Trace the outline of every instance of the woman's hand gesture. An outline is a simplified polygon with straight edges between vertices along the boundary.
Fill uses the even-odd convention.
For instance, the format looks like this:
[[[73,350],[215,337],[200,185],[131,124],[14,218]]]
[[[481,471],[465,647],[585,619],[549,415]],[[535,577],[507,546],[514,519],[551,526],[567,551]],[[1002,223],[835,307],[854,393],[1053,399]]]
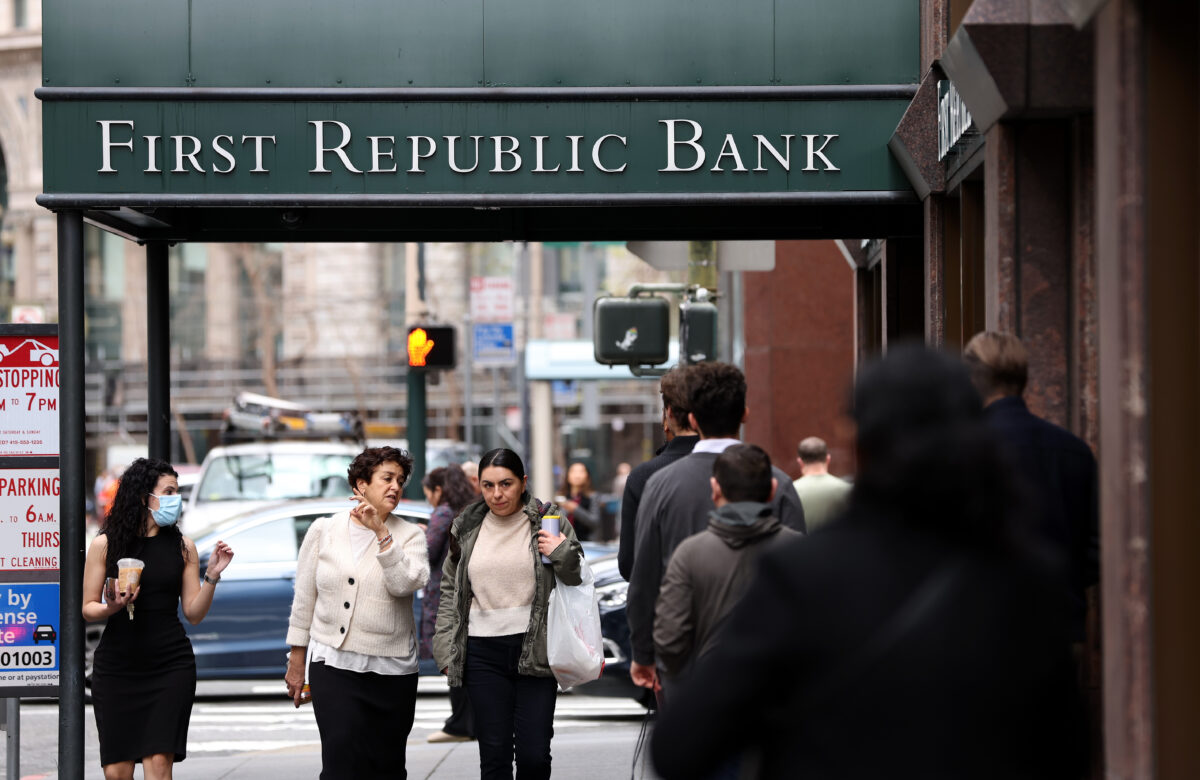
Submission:
[[[231,561],[234,554],[230,546],[226,543],[218,540],[210,556],[206,573],[217,579]]]
[[[368,502],[361,494],[355,494],[350,500],[358,502],[357,506],[350,511],[351,518],[372,531],[379,537],[386,533],[384,522],[385,518],[381,516],[374,506]]]

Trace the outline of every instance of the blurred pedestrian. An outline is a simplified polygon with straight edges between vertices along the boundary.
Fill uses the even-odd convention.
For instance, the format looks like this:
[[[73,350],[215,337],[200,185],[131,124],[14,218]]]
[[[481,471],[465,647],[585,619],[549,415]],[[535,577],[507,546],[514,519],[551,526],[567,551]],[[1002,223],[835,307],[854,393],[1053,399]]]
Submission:
[[[622,496],[629,475],[632,470],[631,464],[623,461],[616,466],[615,473],[613,479],[611,491],[615,496]]]
[[[452,687],[465,686],[473,707],[480,755],[480,776],[483,780],[512,779],[515,755],[517,776],[524,780],[549,779],[551,772],[551,743],[557,684],[547,660],[547,618],[549,594],[558,579],[568,586],[581,583],[582,550],[569,523],[562,522],[557,536],[542,528],[543,516],[561,514],[557,505],[543,505],[528,493],[524,464],[514,451],[496,448],[484,454],[478,468],[483,499],[468,505],[451,526],[450,552],[443,566],[442,595],[433,650],[436,661]],[[543,565],[540,555],[547,556],[552,563]]]
[[[653,638],[655,605],[667,563],[680,542],[706,528],[713,505],[710,484],[714,462],[722,451],[738,443],[739,431],[748,414],[745,375],[735,366],[716,361],[690,365],[685,373],[690,423],[701,437],[689,455],[655,473],[648,482],[638,509],[636,547],[627,598],[627,613],[632,651],[631,678],[640,686],[658,690]],[[779,486],[771,503],[773,513],[784,525],[803,532],[805,528],[803,508],[788,475],[774,466],[771,471]]]
[[[793,483],[804,509],[806,525],[810,533],[826,523],[841,512],[847,503],[851,487],[849,483],[829,473],[828,469],[831,459],[825,441],[812,435],[799,443],[797,461],[801,469],[801,476]]]
[[[435,508],[431,515],[426,534],[429,555],[430,577],[423,593],[420,653],[422,659],[433,659],[432,646],[440,601],[442,568],[449,546],[449,530],[454,519],[470,503],[476,499],[476,492],[459,466],[452,464],[446,467],[435,468],[424,477],[422,485],[426,501]],[[474,739],[473,716],[469,700],[462,687],[450,688],[451,715],[440,730],[434,732],[426,739],[431,743],[465,741]]]
[[[419,527],[393,514],[412,469],[412,460],[406,451],[387,446],[365,449],[349,464],[348,480],[353,489],[352,508],[314,521],[305,535],[299,555],[287,641],[291,648],[285,680],[296,707],[304,702],[306,656],[310,656],[307,677],[321,742],[322,780],[407,777],[404,746],[414,721],[418,673],[417,631],[413,621],[413,594],[427,583],[429,572],[426,538]]]
[[[601,508],[594,492],[590,472],[586,464],[581,461],[574,461],[569,465],[560,493],[555,499],[566,514],[566,518],[574,529],[579,541],[588,541],[599,535]]]
[[[1099,580],[1098,484],[1096,459],[1087,444],[1069,432],[1030,413],[1022,397],[1028,377],[1028,353],[1020,341],[1012,335],[988,331],[973,336],[963,352],[973,382],[983,399],[986,421],[1000,436],[1015,460],[1028,486],[1040,535],[1058,559],[1072,604],[1071,630],[1074,642],[1084,642],[1087,605],[1086,590]]]
[[[1080,718],[1058,595],[1052,580],[1022,541],[1018,523],[1022,515],[1012,467],[983,420],[981,402],[959,360],[921,348],[900,346],[860,372],[854,400],[859,470],[845,517],[814,535],[763,554],[754,581],[733,612],[714,649],[678,689],[658,720],[651,747],[655,767],[664,779],[695,778],[734,754],[749,752],[746,776],[849,778],[1064,778],[1078,776]]]
[[[100,759],[106,780],[133,780],[135,764],[141,762],[146,780],[170,780],[174,763],[186,757],[188,728],[196,683],[196,666],[192,647],[177,615],[181,613],[192,625],[200,624],[210,609],[216,585],[234,555],[232,549],[222,541],[216,542],[202,580],[195,543],[181,534],[177,524],[181,507],[177,474],[167,461],[139,457],[122,473],[104,528],[89,546],[83,577],[82,616],[88,622],[106,621],[105,630],[95,652],[91,691],[100,746]],[[137,582],[129,581],[125,559],[137,559],[142,565]]]
[[[660,390],[662,401],[662,428],[666,441],[652,459],[633,468],[626,480],[620,508],[621,516],[619,534],[618,569],[623,579],[630,580],[635,555],[637,515],[644,489],[651,476],[660,470],[691,453],[699,438],[697,431],[691,426],[686,384],[684,380],[686,366],[678,365],[667,372],[660,380]]]
[[[770,502],[779,486],[768,454],[756,445],[737,443],[717,456],[709,486],[715,508],[710,514],[706,530],[682,541],[671,556],[657,601],[653,634],[656,654],[670,681],[676,681],[696,662],[713,648],[717,632],[750,582],[756,557],[784,542],[800,537],[797,531],[784,527],[772,513]]]
[[[476,497],[480,496],[480,491],[478,477],[478,465],[474,462],[468,461],[460,464],[460,466],[471,485]]]

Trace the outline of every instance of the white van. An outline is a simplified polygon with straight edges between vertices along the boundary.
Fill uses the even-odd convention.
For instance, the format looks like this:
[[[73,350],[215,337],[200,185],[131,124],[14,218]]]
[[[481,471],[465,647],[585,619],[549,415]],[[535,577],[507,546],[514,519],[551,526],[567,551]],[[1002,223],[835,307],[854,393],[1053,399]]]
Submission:
[[[290,499],[328,497],[350,497],[351,491],[347,477],[348,465],[363,449],[357,445],[326,441],[301,441],[297,442],[264,442],[232,445],[212,449],[204,459],[197,482],[186,502],[180,523],[182,531],[193,538],[232,516],[268,504]]]

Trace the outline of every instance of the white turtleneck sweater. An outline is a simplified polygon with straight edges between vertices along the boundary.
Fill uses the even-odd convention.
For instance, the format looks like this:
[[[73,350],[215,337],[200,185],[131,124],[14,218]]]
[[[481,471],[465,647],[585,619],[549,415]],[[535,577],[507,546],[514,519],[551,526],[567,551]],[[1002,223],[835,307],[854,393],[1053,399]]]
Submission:
[[[504,518],[489,511],[482,523],[468,566],[468,576],[473,596],[469,617],[468,636],[493,637],[525,633],[528,627],[535,590],[536,562],[531,550],[531,526],[526,513],[522,510]]]

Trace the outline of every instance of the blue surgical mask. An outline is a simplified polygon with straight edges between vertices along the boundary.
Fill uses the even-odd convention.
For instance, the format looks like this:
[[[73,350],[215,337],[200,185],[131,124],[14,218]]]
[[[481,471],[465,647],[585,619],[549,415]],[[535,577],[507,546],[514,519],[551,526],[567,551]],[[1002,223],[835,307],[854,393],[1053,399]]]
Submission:
[[[156,495],[160,508],[151,510],[153,518],[158,526],[165,527],[173,525],[178,521],[182,505],[182,497],[176,493],[168,495]]]

